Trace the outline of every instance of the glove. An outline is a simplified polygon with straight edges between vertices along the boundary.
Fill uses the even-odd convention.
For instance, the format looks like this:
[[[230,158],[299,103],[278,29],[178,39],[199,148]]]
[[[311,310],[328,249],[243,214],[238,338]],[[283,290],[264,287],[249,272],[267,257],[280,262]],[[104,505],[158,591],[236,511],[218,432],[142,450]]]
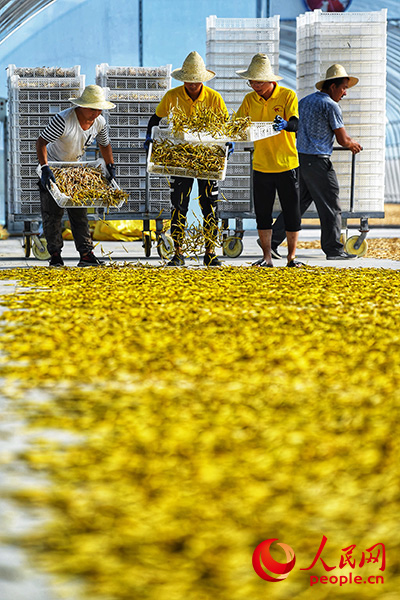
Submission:
[[[285,129],[287,125],[288,122],[281,117],[282,116],[277,115],[274,120],[273,123],[273,127],[274,131],[281,131]]]
[[[152,141],[151,135],[149,133],[146,137],[145,141],[143,145],[145,150],[147,154],[148,153],[150,144]]]
[[[54,175],[51,169],[48,165],[44,165],[41,169],[41,175],[40,182],[44,189],[49,189],[50,187],[50,181],[52,181],[56,184],[56,180]]]
[[[228,157],[226,158],[230,159],[228,158],[233,154],[235,146],[235,143],[233,142],[229,142],[227,143],[228,149]]]
[[[111,164],[107,164],[106,167],[110,177],[109,176],[110,181],[116,178],[116,169],[115,165],[110,163]]]

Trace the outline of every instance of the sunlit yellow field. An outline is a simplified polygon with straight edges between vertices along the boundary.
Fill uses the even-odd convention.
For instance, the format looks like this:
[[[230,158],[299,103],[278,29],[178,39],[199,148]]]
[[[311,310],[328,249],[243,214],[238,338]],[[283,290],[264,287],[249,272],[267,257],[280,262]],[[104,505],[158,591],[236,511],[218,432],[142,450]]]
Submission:
[[[34,471],[48,476],[49,487],[31,487],[14,494],[24,505],[48,507],[48,524],[21,537],[37,567],[70,580],[82,579],[85,600],[235,600],[357,598],[399,599],[400,582],[398,553],[399,527],[400,282],[398,271],[347,268],[259,269],[228,267],[214,270],[111,266],[91,269],[63,269],[33,268],[0,272],[1,279],[19,280],[24,288],[1,301],[8,307],[1,323],[0,374],[6,380],[4,391],[33,427],[64,429],[80,434],[72,445],[58,444],[42,435],[22,457]],[[257,576],[252,566],[252,552],[261,541],[272,538],[290,545],[296,556],[296,565],[285,581],[270,583]],[[319,584],[310,587],[310,576],[351,574],[363,576],[384,575],[383,585]],[[383,573],[374,562],[359,566],[363,551],[380,542],[386,545],[386,568]],[[321,558],[336,569],[326,572],[320,560],[308,571],[324,535],[328,538]],[[354,545],[355,568],[339,565],[345,548]],[[285,563],[285,554],[275,548],[273,556]]]

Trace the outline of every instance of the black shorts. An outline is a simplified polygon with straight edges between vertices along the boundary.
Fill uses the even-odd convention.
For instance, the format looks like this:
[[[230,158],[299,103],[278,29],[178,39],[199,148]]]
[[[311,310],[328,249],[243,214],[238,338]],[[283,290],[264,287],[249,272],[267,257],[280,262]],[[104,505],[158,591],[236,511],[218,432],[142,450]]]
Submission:
[[[257,224],[257,228],[261,230],[271,229],[273,220],[272,215],[275,198],[277,191],[281,206],[286,230],[287,231],[293,232],[301,230],[301,219],[299,193],[299,189],[298,168],[279,173],[265,173],[253,170],[253,183],[254,205]]]

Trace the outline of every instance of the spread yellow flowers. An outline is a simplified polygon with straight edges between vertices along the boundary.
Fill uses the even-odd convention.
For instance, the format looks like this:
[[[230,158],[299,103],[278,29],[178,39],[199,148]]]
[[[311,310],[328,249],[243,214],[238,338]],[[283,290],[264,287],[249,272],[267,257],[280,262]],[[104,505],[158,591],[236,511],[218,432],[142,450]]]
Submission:
[[[53,574],[83,582],[83,598],[93,600],[181,600],[318,599],[338,597],[339,591],[330,585],[309,586],[309,574],[325,575],[322,564],[307,572],[324,534],[328,539],[323,559],[338,566],[341,550],[355,543],[360,551],[380,542],[386,545],[387,566],[384,586],[340,587],[340,597],[394,599],[400,587],[398,563],[399,516],[400,280],[397,271],[366,269],[257,269],[228,267],[216,270],[110,266],[90,269],[58,269],[36,268],[0,272],[0,278],[18,280],[22,286],[15,294],[3,297],[0,367],[4,390],[33,427],[43,427],[45,431],[22,456],[33,471],[48,476],[48,485],[24,488],[13,495],[31,506],[47,506],[49,518],[39,529],[28,532],[19,540],[31,549],[33,561]],[[254,573],[251,561],[255,546],[270,537],[289,544],[296,553],[296,566],[285,581],[275,584],[265,582]],[[45,438],[46,428],[67,430],[77,434],[75,443],[64,444]],[[369,564],[367,574],[381,574]]]

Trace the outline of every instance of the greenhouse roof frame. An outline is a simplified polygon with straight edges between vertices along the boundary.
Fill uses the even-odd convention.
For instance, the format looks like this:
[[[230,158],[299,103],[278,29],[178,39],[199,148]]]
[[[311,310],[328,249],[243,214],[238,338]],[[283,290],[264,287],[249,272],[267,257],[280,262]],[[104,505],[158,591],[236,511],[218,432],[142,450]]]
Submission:
[[[18,28],[45,8],[57,0],[0,0],[0,44]]]

